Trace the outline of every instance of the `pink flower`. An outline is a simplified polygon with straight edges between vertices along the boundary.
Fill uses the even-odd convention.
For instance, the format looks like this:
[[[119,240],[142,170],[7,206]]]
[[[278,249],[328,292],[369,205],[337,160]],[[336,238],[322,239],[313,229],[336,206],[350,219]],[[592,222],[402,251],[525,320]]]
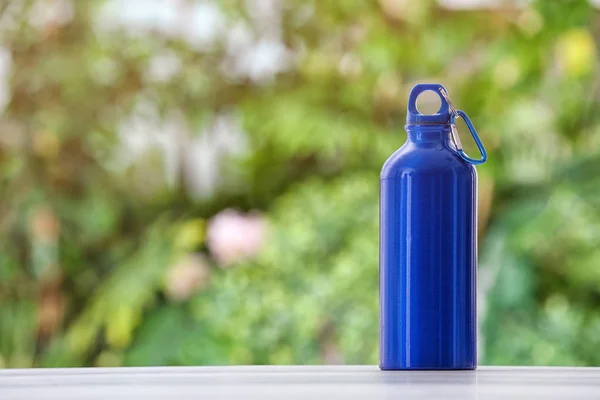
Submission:
[[[200,254],[191,254],[186,256],[178,262],[173,265],[167,270],[166,283],[166,295],[171,299],[175,301],[183,301],[188,299],[197,291],[203,288],[209,283],[210,275],[210,268],[205,257]]]
[[[207,244],[214,258],[221,267],[228,267],[238,262],[255,257],[261,249],[266,233],[266,220],[258,213],[243,214],[235,210],[227,209],[214,216],[209,222],[207,233]]]
[[[41,206],[34,210],[29,222],[30,230],[33,240],[47,244],[48,243],[55,243],[58,239],[60,232],[60,221],[54,211],[50,208],[46,206]]]

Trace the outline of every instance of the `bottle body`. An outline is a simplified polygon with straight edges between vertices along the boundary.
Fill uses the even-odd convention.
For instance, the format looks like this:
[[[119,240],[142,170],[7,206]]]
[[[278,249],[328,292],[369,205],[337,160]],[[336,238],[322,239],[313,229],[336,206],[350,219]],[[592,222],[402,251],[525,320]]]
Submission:
[[[380,367],[385,370],[406,369],[474,369],[476,365],[476,336],[477,198],[477,175],[474,167],[461,159],[450,139],[449,125],[435,125],[407,125],[408,140],[384,165],[381,176],[380,211]]]

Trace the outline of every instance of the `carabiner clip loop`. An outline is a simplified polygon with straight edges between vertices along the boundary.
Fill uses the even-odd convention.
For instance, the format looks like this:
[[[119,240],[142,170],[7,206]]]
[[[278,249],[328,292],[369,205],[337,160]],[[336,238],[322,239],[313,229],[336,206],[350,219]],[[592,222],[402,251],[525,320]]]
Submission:
[[[467,162],[471,164],[478,165],[485,163],[487,159],[487,153],[471,121],[468,116],[464,112],[460,110],[456,110],[450,114],[450,124],[452,132],[452,136],[458,151],[459,156]],[[464,151],[457,132],[455,121],[456,118],[462,118],[465,122],[478,148],[481,155],[481,159],[474,159],[468,156]]]

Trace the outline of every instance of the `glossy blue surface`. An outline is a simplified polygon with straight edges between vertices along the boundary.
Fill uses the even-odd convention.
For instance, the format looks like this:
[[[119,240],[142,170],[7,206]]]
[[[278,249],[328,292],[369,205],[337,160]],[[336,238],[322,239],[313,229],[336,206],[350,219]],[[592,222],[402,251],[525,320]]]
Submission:
[[[458,156],[456,148],[450,139],[449,123],[410,124],[406,126],[408,137],[407,142],[387,160],[381,174],[380,215],[380,367],[385,370],[404,369],[474,369],[476,365],[476,269],[477,264],[476,211],[477,175],[474,167]],[[409,103],[409,122],[411,111]]]

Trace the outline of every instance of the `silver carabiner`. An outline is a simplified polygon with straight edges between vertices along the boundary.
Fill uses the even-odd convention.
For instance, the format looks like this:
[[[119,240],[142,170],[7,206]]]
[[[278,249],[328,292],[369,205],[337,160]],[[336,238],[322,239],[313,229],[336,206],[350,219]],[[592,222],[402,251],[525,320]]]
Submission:
[[[444,88],[439,88],[440,93],[447,103],[450,109],[450,124],[452,141],[453,141],[457,149],[459,156],[464,160],[469,163],[477,165],[482,164],[487,160],[487,153],[469,117],[463,111],[455,109],[456,108],[450,99],[448,94]],[[456,126],[455,119],[462,118],[465,122],[481,154],[481,159],[474,159],[470,157],[464,152]]]
[[[447,103],[450,109],[450,114],[456,117],[461,117],[458,115],[458,111],[451,100],[446,90],[442,86],[438,90]],[[463,149],[458,133],[455,123],[451,123],[450,128],[451,126],[451,137],[454,144],[459,151]]]
[[[487,159],[487,153],[482,142],[477,133],[469,117],[462,110],[457,110],[456,114],[451,114],[450,119],[451,129],[456,132],[455,119],[458,118],[462,118],[465,122],[477,146],[481,156],[479,159],[475,159],[468,156],[463,150],[459,140],[457,145],[458,153],[461,158],[467,162],[471,164],[478,165],[485,163]],[[455,135],[458,137],[458,134]]]
[[[457,110],[454,105],[450,99],[448,94],[446,90],[442,87],[439,88],[440,93],[444,99],[445,99],[449,106],[452,115],[457,113]]]

